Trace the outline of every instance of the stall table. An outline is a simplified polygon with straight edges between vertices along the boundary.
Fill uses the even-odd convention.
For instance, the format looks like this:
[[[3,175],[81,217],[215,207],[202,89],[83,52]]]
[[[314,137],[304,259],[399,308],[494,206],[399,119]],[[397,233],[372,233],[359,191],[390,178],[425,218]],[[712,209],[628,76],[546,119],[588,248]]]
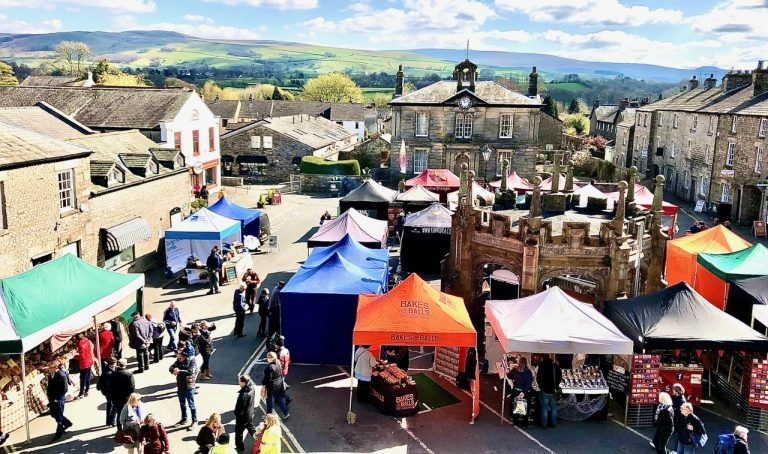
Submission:
[[[609,390],[608,385],[602,374],[598,369],[594,368],[584,369],[563,370],[563,380],[560,384],[562,397],[558,402],[558,418],[566,420],[578,421],[587,420],[607,420],[608,410],[608,400]],[[581,385],[575,382],[589,381],[590,385]],[[566,385],[566,380],[571,381],[570,385]],[[574,378],[568,380],[569,376]]]
[[[419,398],[417,386],[412,380],[408,379],[408,381],[401,380],[396,383],[390,383],[379,373],[374,372],[370,385],[370,400],[377,408],[381,413],[391,416],[401,417],[406,416],[412,416],[418,413]],[[388,365],[386,370],[399,370],[395,365]]]
[[[250,252],[242,252],[224,263],[222,267],[222,279],[223,283],[229,283],[238,281],[249,268],[253,268],[253,260]]]

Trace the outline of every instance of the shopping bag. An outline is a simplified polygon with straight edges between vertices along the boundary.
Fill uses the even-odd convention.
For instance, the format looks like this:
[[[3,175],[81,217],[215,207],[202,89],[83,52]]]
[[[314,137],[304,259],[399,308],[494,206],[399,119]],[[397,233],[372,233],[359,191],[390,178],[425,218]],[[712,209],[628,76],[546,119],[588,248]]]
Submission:
[[[518,397],[515,401],[514,405],[513,414],[518,415],[526,415],[527,413],[527,403],[524,398]]]

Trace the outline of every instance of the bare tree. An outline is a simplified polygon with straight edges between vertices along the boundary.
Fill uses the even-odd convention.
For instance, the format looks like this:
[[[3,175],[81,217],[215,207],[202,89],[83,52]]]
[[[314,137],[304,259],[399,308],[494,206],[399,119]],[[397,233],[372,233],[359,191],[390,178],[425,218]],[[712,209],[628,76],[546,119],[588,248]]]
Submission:
[[[56,59],[54,65],[60,70],[68,75],[80,76],[85,68],[88,61],[93,55],[88,45],[82,42],[72,41],[61,41],[56,46],[54,50]]]

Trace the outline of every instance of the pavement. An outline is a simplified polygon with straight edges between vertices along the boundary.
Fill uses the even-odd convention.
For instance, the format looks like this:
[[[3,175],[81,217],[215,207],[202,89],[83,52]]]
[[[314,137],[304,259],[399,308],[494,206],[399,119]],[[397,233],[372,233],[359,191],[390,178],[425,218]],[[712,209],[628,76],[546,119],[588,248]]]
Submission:
[[[609,421],[559,422],[557,429],[519,429],[501,416],[501,388],[498,376],[481,376],[481,416],[471,425],[471,396],[446,379],[431,372],[431,351],[412,348],[411,373],[423,371],[460,400],[455,404],[422,412],[413,417],[399,419],[382,415],[370,406],[352,403],[358,420],[353,426],[346,423],[349,400],[349,365],[323,366],[292,364],[288,378],[293,399],[290,418],[283,423],[283,453],[311,452],[452,454],[539,453],[565,453],[652,452],[648,444],[653,429],[634,430],[623,425],[623,408],[611,402]],[[259,319],[257,314],[246,315],[246,337],[238,339],[231,335],[235,320],[230,309],[233,285],[223,286],[221,294],[206,295],[207,287],[169,285],[159,271],[147,274],[144,305],[149,313],[159,317],[169,301],[176,300],[184,323],[204,319],[216,322],[217,330],[212,333],[215,351],[211,360],[213,381],[201,382],[196,399],[200,420],[204,421],[212,412],[219,412],[229,434],[234,432],[233,410],[238,388],[236,380],[239,374],[247,373],[260,385],[265,359],[264,339],[255,335]],[[307,256],[306,240],[317,225],[320,215],[327,210],[334,212],[339,199],[304,195],[286,194],[282,205],[265,207],[271,221],[273,234],[280,236],[280,250],[254,255],[254,264],[264,286],[273,287],[278,280],[287,280]],[[66,404],[66,414],[75,424],[58,443],[50,444],[55,422],[47,415],[30,421],[31,443],[25,444],[25,429],[14,430],[4,452],[57,453],[96,453],[123,452],[123,448],[113,444],[114,429],[104,427],[104,399],[93,387],[88,398]],[[145,407],[169,428],[171,453],[194,453],[197,428],[191,432],[172,426],[180,417],[173,376],[167,371],[173,359],[169,355],[144,373],[135,376],[137,389],[144,397]],[[716,433],[732,429],[739,415],[735,409],[716,402],[696,409],[712,436],[706,449],[711,451]],[[244,206],[255,206],[258,191],[227,190],[228,196]],[[768,435],[753,432],[749,434],[752,452],[768,452]],[[130,368],[136,368],[130,351],[126,349]],[[246,452],[250,452],[252,441],[247,437]]]

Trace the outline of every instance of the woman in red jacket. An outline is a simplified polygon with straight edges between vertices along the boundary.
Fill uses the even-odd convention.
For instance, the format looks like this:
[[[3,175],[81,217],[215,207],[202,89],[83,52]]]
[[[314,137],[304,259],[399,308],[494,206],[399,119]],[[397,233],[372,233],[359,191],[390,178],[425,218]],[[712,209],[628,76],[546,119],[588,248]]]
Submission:
[[[76,358],[80,372],[80,383],[78,399],[87,396],[89,390],[91,378],[91,371],[93,364],[93,360],[94,356],[93,351],[93,343],[82,333],[77,335],[78,342],[76,347],[77,353]]]
[[[144,423],[140,429],[139,436],[140,443],[144,445],[143,450],[143,454],[163,454],[169,452],[169,440],[165,429],[161,423],[155,420],[154,416],[150,413],[145,416]]]

